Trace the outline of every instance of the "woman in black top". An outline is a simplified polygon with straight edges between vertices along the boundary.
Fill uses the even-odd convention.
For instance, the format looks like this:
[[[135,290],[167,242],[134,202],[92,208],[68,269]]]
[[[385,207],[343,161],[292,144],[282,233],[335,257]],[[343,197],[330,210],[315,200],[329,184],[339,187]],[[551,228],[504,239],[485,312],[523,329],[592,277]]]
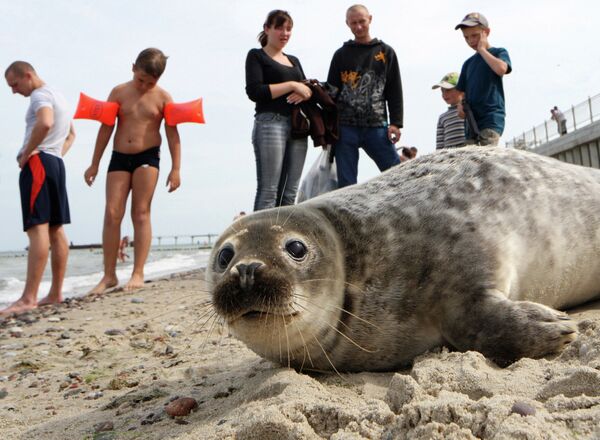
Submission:
[[[307,147],[307,139],[292,139],[290,117],[293,106],[311,98],[311,89],[300,82],[305,76],[299,61],[296,57],[285,54],[283,50],[290,38],[293,24],[292,18],[286,11],[274,10],[268,14],[263,30],[258,37],[262,49],[250,49],[246,61],[246,92],[249,98],[256,103],[255,110],[255,119],[252,140],[256,156],[257,178],[257,189],[254,206],[255,211],[294,203],[305,159]]]

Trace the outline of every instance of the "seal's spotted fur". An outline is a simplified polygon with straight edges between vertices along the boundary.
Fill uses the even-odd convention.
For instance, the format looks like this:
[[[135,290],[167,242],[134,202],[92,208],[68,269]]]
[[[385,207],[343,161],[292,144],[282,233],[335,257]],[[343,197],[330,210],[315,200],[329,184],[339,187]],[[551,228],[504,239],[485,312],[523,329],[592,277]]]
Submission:
[[[239,219],[221,236],[215,247],[206,273],[213,288],[213,304],[237,337],[262,356],[299,368],[355,370],[389,370],[410,362],[417,355],[440,344],[449,344],[460,350],[476,350],[496,360],[509,361],[522,357],[540,357],[557,351],[576,338],[576,328],[566,315],[553,309],[570,307],[600,296],[600,171],[571,165],[530,153],[498,148],[466,148],[444,151],[400,165],[364,184],[349,187],[308,201],[297,206],[259,212]],[[290,254],[290,242],[302,242],[306,252],[300,259]],[[230,249],[222,260],[224,247]]]

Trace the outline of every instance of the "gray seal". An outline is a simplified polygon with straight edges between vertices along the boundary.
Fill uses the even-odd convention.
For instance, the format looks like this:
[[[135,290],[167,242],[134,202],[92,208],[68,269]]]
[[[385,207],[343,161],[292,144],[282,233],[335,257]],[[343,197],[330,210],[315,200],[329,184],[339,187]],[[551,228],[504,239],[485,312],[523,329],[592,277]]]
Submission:
[[[468,147],[443,151],[402,164],[365,183],[341,189],[294,206],[258,212],[238,219],[224,232],[215,245],[206,270],[214,308],[236,337],[262,357],[302,370],[371,371],[391,370],[410,364],[414,357],[434,347],[448,345],[462,351],[475,350],[498,362],[508,363],[523,357],[539,358],[559,351],[576,338],[576,326],[565,313],[557,311],[600,297],[600,170],[575,166],[528,152],[505,149]]]

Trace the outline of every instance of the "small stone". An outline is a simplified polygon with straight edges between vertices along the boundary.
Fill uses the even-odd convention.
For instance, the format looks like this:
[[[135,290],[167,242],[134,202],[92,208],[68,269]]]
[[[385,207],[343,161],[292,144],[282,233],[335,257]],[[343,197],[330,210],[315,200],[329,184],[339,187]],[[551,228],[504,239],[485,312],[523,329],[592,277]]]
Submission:
[[[190,397],[181,397],[169,403],[165,408],[165,412],[172,417],[185,416],[189,415],[191,411],[192,411],[198,407],[198,404],[196,400]]]
[[[72,379],[80,379],[81,377],[81,373],[77,372],[69,372],[68,375],[69,378]]]
[[[83,390],[82,390],[78,388],[74,389],[71,389],[63,394],[63,398],[66,399],[69,397],[76,396],[84,392],[83,391]]]
[[[111,421],[105,421],[94,425],[94,432],[97,433],[101,432],[112,431],[114,428],[114,423]]]
[[[64,328],[60,327],[49,327],[44,331],[47,333],[61,332],[64,331]]]
[[[99,391],[95,391],[87,394],[85,398],[87,400],[95,400],[99,398],[103,397],[103,392]]]
[[[24,332],[22,328],[17,326],[15,326],[8,329],[9,334],[13,337],[20,337],[22,336]]]
[[[130,346],[133,348],[143,349],[147,350],[151,350],[154,346],[154,341],[149,338],[136,336],[130,340]]]
[[[151,413],[147,414],[143,420],[141,422],[142,425],[148,425],[153,424],[159,421],[163,418],[163,416],[162,412],[159,412],[155,413]]]
[[[105,334],[110,336],[123,335],[124,333],[124,331],[120,329],[109,329],[104,332]]]
[[[511,413],[515,413],[520,415],[523,416],[534,416],[536,413],[536,408],[531,405],[527,403],[520,401],[516,401],[513,405],[511,409]]]
[[[113,431],[107,431],[105,432],[95,433],[94,437],[93,435],[93,440],[114,440],[118,437],[116,437],[116,433]]]
[[[60,337],[62,339],[69,339],[71,338],[69,333],[67,332],[63,332]]]
[[[8,379],[8,376],[0,376],[0,382],[4,382],[8,381],[9,377]]]
[[[5,389],[1,389],[0,392],[0,399],[1,399],[5,398],[8,394],[8,391]]]
[[[38,386],[38,382],[35,381],[33,382],[29,385],[29,388],[37,388]]]
[[[131,301],[131,303],[137,304],[144,303],[144,299],[140,298],[132,298]]]
[[[52,316],[54,317],[50,317],[46,320],[49,322],[59,322],[61,321],[60,317],[58,317]]]
[[[27,347],[25,346],[27,345],[20,343],[17,343],[13,344],[9,344],[0,346],[0,349],[5,350],[22,350]]]
[[[38,321],[38,318],[35,317],[30,315],[31,314],[24,314],[26,315],[21,315],[19,318],[19,320],[27,324],[30,324],[34,323]]]
[[[172,354],[174,351],[173,347],[169,345],[167,345],[165,350],[165,354],[168,355]]]
[[[16,352],[11,352],[13,351],[4,353],[4,357],[11,358],[15,357],[19,354]]]

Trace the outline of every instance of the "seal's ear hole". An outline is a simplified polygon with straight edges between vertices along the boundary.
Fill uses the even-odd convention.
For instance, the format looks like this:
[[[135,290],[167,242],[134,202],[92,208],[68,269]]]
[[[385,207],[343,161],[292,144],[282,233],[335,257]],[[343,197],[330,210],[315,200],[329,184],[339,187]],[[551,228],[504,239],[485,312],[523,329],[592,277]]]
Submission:
[[[217,261],[219,268],[223,270],[227,268],[232,260],[235,254],[234,249],[230,246],[225,246],[219,253],[217,259]]]
[[[301,260],[305,257],[307,253],[307,249],[304,243],[298,240],[289,240],[285,246],[286,250],[293,259],[297,260]]]

